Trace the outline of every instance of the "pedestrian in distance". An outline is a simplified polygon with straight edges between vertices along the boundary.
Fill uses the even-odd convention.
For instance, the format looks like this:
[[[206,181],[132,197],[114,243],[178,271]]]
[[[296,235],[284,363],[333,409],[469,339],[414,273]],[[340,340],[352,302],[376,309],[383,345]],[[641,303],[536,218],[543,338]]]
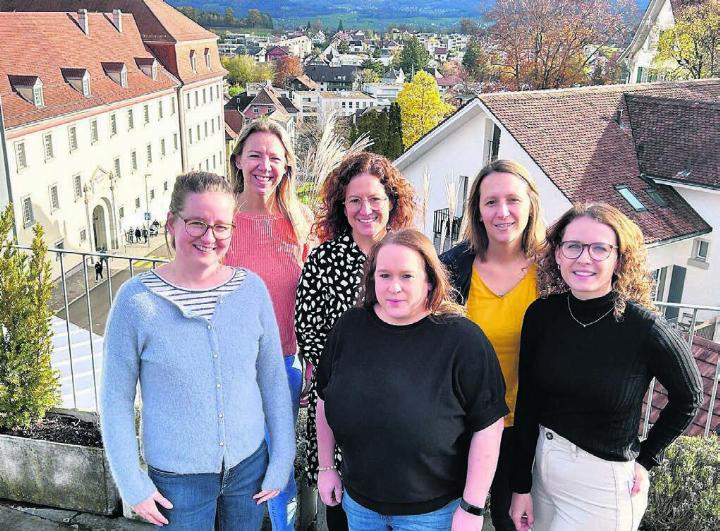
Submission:
[[[135,243],[134,242],[134,229],[131,227],[127,233],[128,242],[131,244]]]
[[[138,226],[135,230],[134,234],[136,243],[140,243],[140,238],[141,240],[142,234],[141,230]]]
[[[142,231],[142,235],[144,240],[144,243],[147,244],[148,242],[149,234],[149,230],[146,228],[148,227],[143,227]]]
[[[652,304],[652,279],[647,269],[647,253],[642,232],[634,222],[611,205],[596,203],[573,206],[550,228],[539,271],[542,297],[530,305],[525,316],[521,337],[518,398],[515,418],[516,442],[513,457],[511,517],[518,531],[576,531],[637,530],[647,506],[649,484],[648,471],[659,463],[666,448],[689,425],[702,401],[703,389],[697,366],[686,342],[669,325]],[[668,401],[642,443],[638,436],[643,399],[654,377],[666,388]]]
[[[373,245],[388,233],[410,226],[414,219],[414,193],[411,185],[385,157],[373,153],[363,152],[348,156],[323,182],[320,194],[320,207],[314,231],[321,244],[311,252],[303,268],[297,291],[295,307],[295,330],[298,343],[298,351],[306,364],[306,378],[309,382],[308,391],[308,411],[306,427],[306,474],[309,484],[316,486],[318,478],[318,461],[315,423],[317,392],[314,370],[325,347],[328,335],[339,317],[356,303],[366,257]],[[347,519],[340,505],[326,507],[327,525],[330,531],[343,531],[347,529]],[[335,465],[340,466],[341,456],[338,448]]]
[[[297,420],[302,384],[302,372],[293,325],[295,293],[302,266],[309,252],[309,235],[312,218],[310,210],[299,202],[295,189],[295,176],[297,163],[292,144],[283,128],[270,120],[260,119],[247,125],[240,134],[231,158],[232,165],[236,170],[234,185],[238,206],[234,219],[235,226],[230,247],[225,259],[227,265],[245,267],[261,277],[269,291],[279,328],[288,384],[290,390],[293,409],[293,420]],[[268,510],[273,531],[285,531],[294,529],[297,510],[297,487],[295,479],[292,475],[279,495],[268,502]]]
[[[263,503],[278,495],[292,472],[295,449],[290,398],[282,358],[281,344],[271,300],[262,280],[251,271],[222,264],[232,236],[235,196],[224,177],[205,172],[192,172],[176,178],[166,223],[168,246],[176,254],[171,262],[143,273],[123,284],[114,301],[106,328],[103,363],[103,383],[100,397],[102,434],[108,460],[121,496],[140,516],[159,528],[191,530],[260,530],[263,517]],[[147,472],[140,468],[135,420],[135,401],[138,384],[142,395],[142,443]]]
[[[323,502],[331,506],[342,503],[352,530],[409,529],[481,531],[486,499],[495,470],[507,407],[502,373],[494,349],[479,327],[463,316],[464,308],[452,301],[451,288],[444,269],[430,241],[419,231],[408,229],[390,233],[372,248],[367,260],[360,306],[347,311],[335,324],[317,369],[318,406],[317,427],[320,469],[318,487]],[[340,475],[334,460],[335,443],[344,451]]]
[[[103,275],[103,263],[101,258],[98,258],[95,262],[94,266],[95,272],[95,281],[97,282],[102,279],[104,278]]]
[[[509,514],[512,495],[510,482],[512,455],[515,437],[514,414],[517,392],[521,327],[527,307],[539,296],[537,281],[537,263],[545,237],[545,228],[542,220],[539,195],[536,183],[528,171],[518,163],[508,160],[496,160],[482,169],[471,187],[466,210],[467,221],[462,242],[442,255],[441,259],[448,269],[459,303],[466,306],[469,319],[479,325],[492,344],[499,360],[506,384],[505,399],[511,412],[505,417],[499,461],[490,492],[491,520],[496,531],[516,531]]]

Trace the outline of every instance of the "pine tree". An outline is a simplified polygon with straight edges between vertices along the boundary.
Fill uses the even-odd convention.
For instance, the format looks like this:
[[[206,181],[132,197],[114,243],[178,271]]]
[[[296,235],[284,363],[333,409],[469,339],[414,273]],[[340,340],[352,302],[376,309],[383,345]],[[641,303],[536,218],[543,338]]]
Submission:
[[[43,227],[36,223],[30,254],[13,247],[13,240],[10,235],[13,223],[12,204],[0,216],[0,329],[0,428],[26,427],[43,417],[48,409],[57,404],[59,397],[59,387],[58,374],[51,368],[50,361],[52,346],[51,312],[49,305],[51,290],[50,265],[47,260],[47,247],[43,241]]]
[[[396,103],[392,103],[389,112],[388,143],[386,149],[386,155],[388,159],[393,160],[400,156],[403,152],[402,133],[402,128],[401,113],[399,105]]]

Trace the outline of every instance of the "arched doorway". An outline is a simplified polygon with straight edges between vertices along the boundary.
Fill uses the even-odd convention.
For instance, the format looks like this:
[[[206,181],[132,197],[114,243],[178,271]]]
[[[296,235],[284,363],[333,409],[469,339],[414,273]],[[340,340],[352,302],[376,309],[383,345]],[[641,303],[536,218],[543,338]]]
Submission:
[[[92,226],[95,245],[95,251],[102,249],[108,250],[107,228],[106,209],[101,205],[97,205],[94,209],[92,215]]]

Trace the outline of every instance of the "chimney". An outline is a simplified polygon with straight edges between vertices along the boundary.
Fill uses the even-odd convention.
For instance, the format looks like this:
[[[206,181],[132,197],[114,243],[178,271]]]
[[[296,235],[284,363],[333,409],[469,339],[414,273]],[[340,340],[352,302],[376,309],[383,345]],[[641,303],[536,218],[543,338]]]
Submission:
[[[614,119],[614,120],[618,125],[622,125],[623,114],[623,110],[622,109],[618,109],[615,114]]]
[[[88,13],[87,9],[78,9],[78,21],[81,28],[83,32],[87,35],[89,35],[89,24]]]
[[[112,17],[113,23],[116,28],[118,32],[122,33],[122,13],[120,9],[114,9],[112,13]]]

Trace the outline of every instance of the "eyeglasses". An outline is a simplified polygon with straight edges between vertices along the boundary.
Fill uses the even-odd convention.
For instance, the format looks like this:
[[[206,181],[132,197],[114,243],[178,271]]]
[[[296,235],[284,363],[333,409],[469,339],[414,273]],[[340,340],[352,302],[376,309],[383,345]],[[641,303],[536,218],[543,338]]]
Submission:
[[[361,209],[364,202],[368,203],[371,209],[376,210],[382,207],[383,203],[388,200],[388,197],[373,196],[364,198],[360,197],[352,197],[346,200],[345,204],[348,209],[352,211],[357,211]]]
[[[209,228],[211,229],[216,240],[225,240],[230,238],[234,227],[234,223],[226,224],[222,223],[213,225],[210,225],[201,220],[195,219],[188,220],[178,215],[178,217],[184,221],[187,234],[193,237],[199,238],[205,235]]]
[[[587,244],[577,241],[565,241],[560,244],[561,252],[566,259],[576,259],[581,256],[585,248],[587,248],[590,258],[595,261],[602,261],[607,260],[614,249],[617,249],[617,246],[601,242],[596,242]]]

